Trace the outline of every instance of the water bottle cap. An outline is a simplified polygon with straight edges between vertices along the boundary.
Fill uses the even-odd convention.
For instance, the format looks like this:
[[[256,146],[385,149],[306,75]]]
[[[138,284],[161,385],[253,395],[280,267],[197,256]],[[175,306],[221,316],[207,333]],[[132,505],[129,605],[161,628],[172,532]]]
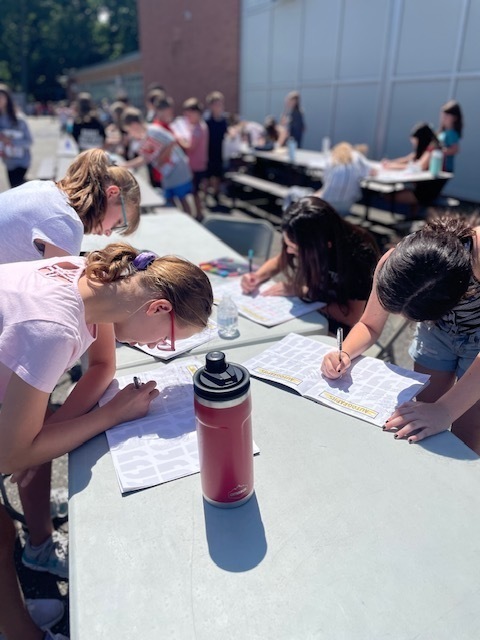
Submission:
[[[213,351],[206,354],[206,361],[205,370],[210,373],[221,373],[226,370],[227,366],[224,353],[220,351]]]
[[[236,364],[227,362],[224,353],[220,351],[213,351],[206,354],[206,362],[205,367],[199,368],[194,375],[194,391],[198,396],[207,400],[217,400],[224,401],[234,399],[244,394],[248,391],[250,384],[250,379],[249,372],[243,366]]]

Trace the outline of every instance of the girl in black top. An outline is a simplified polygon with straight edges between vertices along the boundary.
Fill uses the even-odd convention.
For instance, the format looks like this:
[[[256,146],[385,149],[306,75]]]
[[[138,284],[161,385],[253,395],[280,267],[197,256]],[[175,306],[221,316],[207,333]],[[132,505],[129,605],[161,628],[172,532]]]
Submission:
[[[359,320],[371,291],[373,275],[379,256],[378,248],[372,236],[367,231],[343,220],[328,203],[317,197],[309,196],[300,199],[289,206],[282,220],[283,243],[281,253],[265,262],[256,272],[243,275],[242,288],[245,293],[251,293],[263,282],[280,273],[284,276],[284,281],[275,283],[262,295],[295,295],[310,301],[322,300],[328,304],[319,311],[329,318],[329,332],[334,334],[339,326],[347,331]]]

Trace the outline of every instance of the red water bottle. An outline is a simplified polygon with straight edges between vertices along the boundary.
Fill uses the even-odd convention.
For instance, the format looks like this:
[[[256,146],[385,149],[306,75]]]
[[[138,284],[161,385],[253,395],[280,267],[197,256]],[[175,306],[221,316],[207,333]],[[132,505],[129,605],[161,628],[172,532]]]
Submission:
[[[220,507],[235,507],[243,504],[253,495],[253,445],[251,415],[250,377],[248,372],[243,366],[227,362],[224,353],[220,351],[207,352],[205,366],[197,370],[194,376],[194,407],[196,420],[202,489],[204,497],[210,504]]]

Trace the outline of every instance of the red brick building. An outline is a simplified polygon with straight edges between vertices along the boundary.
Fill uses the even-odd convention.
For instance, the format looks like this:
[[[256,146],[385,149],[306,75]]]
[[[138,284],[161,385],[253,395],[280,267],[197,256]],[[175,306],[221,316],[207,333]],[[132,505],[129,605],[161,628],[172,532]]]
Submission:
[[[203,0],[195,2],[191,0],[137,0],[139,34],[144,88],[153,82],[159,82],[175,100],[177,111],[185,99],[195,96],[204,101],[206,94],[214,90],[220,90],[225,96],[226,109],[231,112],[239,112],[239,76],[240,0]]]

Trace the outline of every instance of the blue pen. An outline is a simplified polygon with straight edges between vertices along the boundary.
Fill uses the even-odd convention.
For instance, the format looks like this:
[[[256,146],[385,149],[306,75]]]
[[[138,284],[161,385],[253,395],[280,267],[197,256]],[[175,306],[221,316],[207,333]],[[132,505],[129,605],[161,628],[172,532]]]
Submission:
[[[251,248],[248,252],[249,271],[249,273],[252,273],[254,251]]]

